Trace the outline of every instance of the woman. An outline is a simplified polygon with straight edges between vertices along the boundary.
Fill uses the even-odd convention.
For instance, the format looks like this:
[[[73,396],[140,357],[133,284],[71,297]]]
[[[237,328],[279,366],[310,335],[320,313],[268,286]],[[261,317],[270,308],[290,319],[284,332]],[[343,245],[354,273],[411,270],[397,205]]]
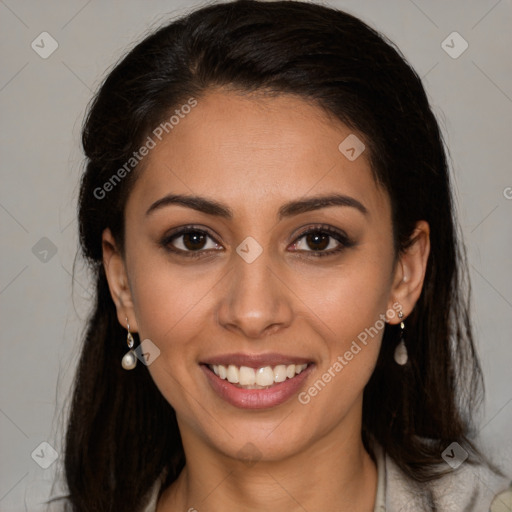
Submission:
[[[98,297],[87,329],[76,381],[66,440],[65,466],[69,511],[207,511],[330,510],[335,511],[498,510],[509,481],[487,461],[470,439],[472,411],[480,392],[481,378],[463,286],[464,262],[457,238],[447,161],[440,133],[419,78],[392,44],[361,21],[340,11],[309,3],[243,1],[207,6],[158,30],[139,44],[110,72],[90,108],[82,134],[87,163],[81,186],[79,215],[82,250],[94,270]]]

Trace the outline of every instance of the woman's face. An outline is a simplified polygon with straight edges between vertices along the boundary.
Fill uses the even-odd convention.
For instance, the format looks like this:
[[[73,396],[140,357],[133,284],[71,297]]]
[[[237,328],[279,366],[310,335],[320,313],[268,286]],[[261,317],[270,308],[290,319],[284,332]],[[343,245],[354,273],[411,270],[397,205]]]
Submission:
[[[321,445],[322,439],[334,435],[350,441],[360,437],[362,393],[377,361],[386,314],[396,324],[394,287],[398,280],[393,251],[391,214],[388,196],[374,183],[366,150],[357,156],[362,147],[348,127],[327,117],[321,109],[293,96],[259,97],[217,90],[199,98],[198,102],[150,152],[126,205],[124,269],[129,289],[121,298],[119,320],[127,316],[142,340],[149,339],[161,352],[147,368],[162,394],[175,409],[184,442],[235,458],[250,456],[273,461]],[[222,377],[226,378],[275,384],[267,389],[244,389]],[[174,195],[185,196],[193,207],[171,201]],[[338,196],[338,202],[321,202],[323,197]]]

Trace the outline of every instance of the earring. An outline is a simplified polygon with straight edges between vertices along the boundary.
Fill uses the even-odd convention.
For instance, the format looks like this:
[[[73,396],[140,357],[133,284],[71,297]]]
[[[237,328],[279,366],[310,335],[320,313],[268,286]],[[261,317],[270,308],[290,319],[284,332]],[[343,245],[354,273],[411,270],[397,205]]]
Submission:
[[[400,322],[400,342],[396,347],[394,353],[394,359],[397,364],[402,366],[406,364],[408,360],[408,354],[404,339],[404,330],[403,313],[401,309],[398,315]]]
[[[134,351],[132,349],[134,345],[134,340],[129,327],[128,319],[126,317],[127,325],[127,344],[130,349],[122,358],[122,367],[126,370],[131,370],[135,368],[137,363],[137,358]]]

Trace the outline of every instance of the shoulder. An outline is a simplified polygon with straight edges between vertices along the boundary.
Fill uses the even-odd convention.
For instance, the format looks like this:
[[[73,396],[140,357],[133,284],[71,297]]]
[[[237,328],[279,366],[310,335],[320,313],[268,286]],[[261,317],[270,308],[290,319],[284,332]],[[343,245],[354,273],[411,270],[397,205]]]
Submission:
[[[428,483],[420,483],[413,480],[400,469],[388,455],[384,454],[386,501],[386,506],[384,510],[405,512],[439,510],[446,512],[503,512],[511,510],[512,488],[512,479],[498,475],[485,465],[476,465],[465,462],[452,469],[446,474],[438,479]]]

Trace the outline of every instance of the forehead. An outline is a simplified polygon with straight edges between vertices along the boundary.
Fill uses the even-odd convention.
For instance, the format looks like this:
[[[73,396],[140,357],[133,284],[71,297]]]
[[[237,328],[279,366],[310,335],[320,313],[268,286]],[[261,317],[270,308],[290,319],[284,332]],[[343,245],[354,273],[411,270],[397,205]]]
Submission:
[[[375,184],[366,149],[355,160],[347,157],[345,140],[358,151],[362,148],[357,141],[363,142],[364,138],[328,115],[319,107],[293,95],[268,96],[216,90],[197,98],[197,105],[186,114],[181,114],[179,120],[160,141],[154,137],[156,145],[145,158],[142,171],[131,194],[136,205],[146,205],[169,193],[178,193],[200,195],[220,200],[241,213],[256,208],[272,207],[274,197],[277,202],[306,196],[337,192],[352,196],[364,203],[368,210],[381,213],[388,208],[388,196]]]

